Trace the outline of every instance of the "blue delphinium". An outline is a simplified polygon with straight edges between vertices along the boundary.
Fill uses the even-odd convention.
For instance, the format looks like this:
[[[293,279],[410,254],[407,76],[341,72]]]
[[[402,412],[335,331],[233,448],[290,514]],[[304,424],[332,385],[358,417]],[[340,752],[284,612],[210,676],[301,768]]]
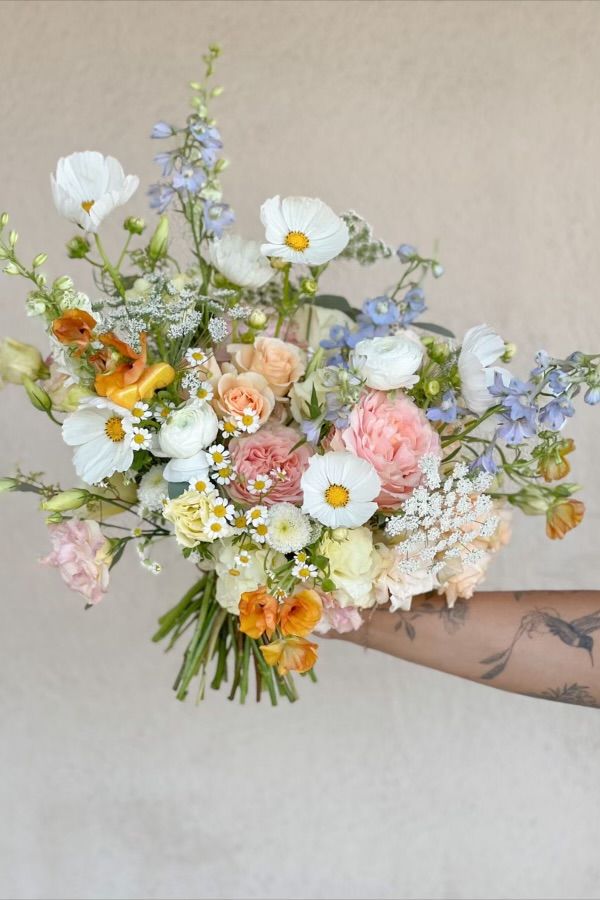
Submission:
[[[488,389],[491,395],[500,399],[511,420],[515,421],[521,418],[526,418],[531,412],[536,413],[536,409],[533,403],[533,394],[536,386],[531,382],[524,382],[516,378],[511,378],[508,384],[505,383],[500,373],[496,372],[494,376],[494,382]]]
[[[235,220],[235,214],[229,205],[225,203],[209,201],[205,201],[203,210],[204,224],[206,231],[220,238],[225,230],[233,224]]]
[[[162,184],[158,183],[150,186],[148,190],[148,195],[150,199],[150,207],[159,213],[163,213],[168,207],[176,193],[172,186],[168,184]]]
[[[384,295],[371,299],[365,300],[362,308],[363,314],[373,325],[390,325],[398,323],[400,318],[400,313],[398,308],[394,302],[388,297]]]
[[[408,263],[416,256],[418,252],[416,248],[409,244],[404,243],[397,248],[396,253],[402,263]]]
[[[215,126],[211,126],[202,121],[199,121],[189,124],[188,129],[191,135],[200,146],[200,151],[204,164],[210,167],[214,166],[219,156],[219,152],[222,148],[223,144],[219,130]]]
[[[596,405],[600,403],[600,385],[595,385],[589,387],[584,396],[585,402],[590,405]]]
[[[471,471],[482,471],[493,475],[497,473],[499,469],[499,467],[494,457],[495,444],[491,443],[486,448],[471,464],[470,467]]]
[[[153,126],[150,137],[154,139],[164,139],[172,137],[175,133],[175,128],[164,121],[159,121]]]
[[[411,324],[424,312],[426,308],[424,291],[419,287],[413,287],[407,292],[399,303],[400,310],[400,324],[405,327]]]
[[[539,413],[539,421],[542,426],[552,431],[559,431],[563,426],[567,418],[572,417],[575,411],[574,408],[568,397],[554,399],[541,409]]]
[[[454,423],[457,419],[459,413],[459,409],[457,405],[455,392],[450,389],[443,394],[440,406],[431,408],[426,411],[426,416],[430,421],[434,421],[442,422],[447,424]]]
[[[503,440],[509,445],[518,445],[528,438],[534,437],[537,432],[537,418],[535,408],[526,409],[525,415],[512,418],[502,415],[500,417],[501,424],[497,432],[497,437]]]
[[[202,169],[192,166],[194,165],[185,164],[173,175],[172,182],[173,187],[177,190],[185,190],[191,194],[197,193],[206,184],[206,177]]]
[[[160,166],[163,177],[167,177],[172,173],[174,165],[174,153],[170,151],[167,151],[156,154],[154,158],[155,163]]]

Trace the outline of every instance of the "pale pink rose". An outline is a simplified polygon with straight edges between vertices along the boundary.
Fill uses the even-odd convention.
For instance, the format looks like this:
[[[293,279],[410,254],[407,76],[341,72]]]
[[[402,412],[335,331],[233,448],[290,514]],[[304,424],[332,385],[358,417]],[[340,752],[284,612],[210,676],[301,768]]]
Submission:
[[[437,579],[426,566],[411,572],[404,572],[403,565],[409,558],[400,544],[389,548],[379,544],[378,549],[382,565],[374,585],[375,593],[378,604],[390,603],[390,611],[403,610],[410,610],[413,598],[419,595],[428,593],[439,586]]]
[[[252,371],[263,375],[276,396],[281,397],[286,396],[292,385],[304,374],[306,367],[306,360],[304,352],[295,345],[274,337],[259,336],[252,345],[240,344],[229,345],[228,349],[231,354],[233,363],[240,372]]]
[[[382,483],[382,489],[376,501],[380,507],[397,507],[423,479],[418,461],[426,454],[441,456],[440,440],[437,433],[430,425],[422,411],[405,394],[399,393],[392,396],[380,391],[371,391],[364,395],[351,414],[348,427],[337,433],[332,442],[333,449],[346,449],[358,456],[371,462]]]
[[[237,499],[253,504],[262,503],[269,505],[281,502],[299,503],[303,498],[300,480],[308,465],[308,460],[314,451],[306,443],[292,450],[301,438],[296,430],[282,425],[269,424],[253,434],[235,438],[229,444],[232,459],[238,475],[242,477],[244,483],[232,482],[228,488],[231,495]],[[245,488],[245,483],[259,475],[268,475],[273,478],[273,485],[265,496],[260,499]],[[281,476],[270,474],[281,469]]]
[[[224,373],[214,381],[214,398],[212,402],[213,407],[219,416],[242,415],[245,409],[250,408],[258,417],[261,425],[265,423],[272,413],[276,401],[275,396],[264,376],[254,372],[247,372],[239,373],[231,366],[224,366]]]
[[[471,599],[476,588],[485,578],[488,566],[491,558],[489,554],[485,555],[476,565],[467,565],[459,559],[453,560],[440,574],[439,578],[441,585],[437,593],[445,595],[448,607],[453,608],[457,599]]]
[[[313,630],[316,634],[326,634],[328,631],[333,630],[339,633],[347,633],[358,630],[363,625],[363,621],[359,608],[349,606],[342,608],[331,594],[318,590],[317,591],[323,603],[323,614],[320,621]]]
[[[92,520],[81,520],[74,518],[60,524],[49,526],[50,537],[53,548],[51,554],[39,561],[43,564],[57,567],[63,580],[70,589],[80,593],[86,600],[89,605],[99,603],[108,588],[110,559],[110,544],[103,534],[97,522]]]

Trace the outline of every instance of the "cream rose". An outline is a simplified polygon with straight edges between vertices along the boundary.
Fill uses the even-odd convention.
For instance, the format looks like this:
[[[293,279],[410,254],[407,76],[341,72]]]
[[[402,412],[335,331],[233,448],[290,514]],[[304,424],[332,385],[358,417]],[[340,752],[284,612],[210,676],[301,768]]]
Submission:
[[[365,380],[367,386],[373,389],[385,391],[411,387],[420,380],[416,373],[421,365],[424,354],[424,349],[420,341],[399,332],[398,334],[361,340],[356,346],[352,354],[351,361],[357,371]]]
[[[228,350],[231,354],[233,363],[240,372],[254,372],[263,375],[276,397],[283,397],[287,395],[293,383],[297,381],[305,372],[306,366],[305,353],[295,345],[274,337],[261,336],[256,339],[253,345],[237,344],[229,345]]]
[[[212,494],[190,490],[177,497],[166,502],[162,510],[163,517],[174,525],[176,540],[183,547],[192,548],[203,542],[212,542],[218,537],[224,536],[223,532],[219,535],[212,533],[207,526],[213,515],[211,502],[218,498],[216,492]]]
[[[366,526],[352,529],[335,529],[331,534],[324,537],[319,546],[319,553],[330,560],[330,575],[337,588],[331,593],[340,607],[354,606],[360,608],[367,608],[374,605],[376,601],[373,585],[380,569],[381,563],[373,544],[373,534]]]
[[[169,457],[184,458],[191,457],[207,447],[215,440],[218,430],[218,419],[213,409],[207,403],[200,403],[194,400],[187,403],[181,408],[173,412],[162,426],[158,435],[158,441],[161,452]]]
[[[214,381],[215,395],[212,404],[214,409],[220,416],[237,415],[242,415],[245,409],[249,408],[258,416],[261,425],[267,421],[273,411],[276,400],[275,395],[264,376],[256,372],[246,372],[238,373],[233,366],[223,365],[224,373]]]

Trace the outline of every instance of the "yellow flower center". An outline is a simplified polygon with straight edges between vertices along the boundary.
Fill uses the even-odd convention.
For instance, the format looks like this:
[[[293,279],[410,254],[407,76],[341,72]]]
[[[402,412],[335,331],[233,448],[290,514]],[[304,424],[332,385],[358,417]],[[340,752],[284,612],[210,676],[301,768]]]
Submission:
[[[234,576],[239,576],[241,573],[239,569],[235,568],[231,568],[230,570],[229,568],[229,575]]]
[[[266,524],[262,523],[258,523],[255,527],[255,528],[257,535],[262,536],[266,536],[268,532],[268,527]]]
[[[89,214],[91,210],[95,203],[95,201],[93,200],[82,201],[81,206],[84,211]]]
[[[105,433],[110,440],[114,442],[122,442],[125,437],[125,431],[124,431],[121,418],[117,416],[113,416],[106,421],[105,428]]]
[[[140,445],[144,444],[146,440],[144,435],[138,433],[133,436],[133,443]]]
[[[134,406],[131,411],[132,416],[136,418],[137,418],[141,417],[144,413],[144,409],[142,407]]]
[[[243,426],[248,427],[254,424],[255,418],[253,415],[249,414],[243,414],[241,418],[241,419]]]
[[[233,468],[225,466],[218,470],[218,476],[221,478],[230,478],[233,473]]]
[[[218,504],[213,507],[212,511],[215,516],[219,518],[222,518],[226,516],[227,512],[226,507],[222,504]]]
[[[204,387],[199,387],[196,393],[197,398],[202,399],[206,399],[208,395],[208,390]]]
[[[207,487],[207,483],[206,482],[202,480],[197,480],[194,485],[194,489],[198,492],[202,492],[206,491]]]
[[[298,576],[302,579],[307,578],[310,574],[310,569],[306,566],[302,566],[298,571]]]
[[[295,231],[290,231],[285,238],[285,244],[292,249],[299,252],[303,252],[309,247],[310,243],[309,239],[303,232]]]
[[[229,422],[224,422],[223,425],[222,431],[225,433],[234,433],[236,430],[236,426],[234,422],[231,422],[227,421]]]
[[[333,508],[345,507],[348,503],[350,495],[348,489],[342,485],[332,484],[325,490],[325,500]]]
[[[254,485],[255,490],[259,491],[260,492],[264,491],[266,487],[266,485],[265,481],[261,480],[255,480]]]
[[[214,464],[218,464],[224,461],[224,455],[220,452],[215,450],[212,454],[212,459]]]
[[[244,515],[238,515],[234,520],[234,527],[238,529],[244,529],[246,525],[246,520]]]

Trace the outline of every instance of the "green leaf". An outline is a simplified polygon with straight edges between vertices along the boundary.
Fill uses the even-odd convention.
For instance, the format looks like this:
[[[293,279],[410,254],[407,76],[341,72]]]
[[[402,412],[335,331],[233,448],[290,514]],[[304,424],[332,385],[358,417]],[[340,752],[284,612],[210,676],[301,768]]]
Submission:
[[[454,338],[455,334],[450,330],[442,326],[433,323],[423,322],[416,322],[415,325],[419,328],[428,331],[436,333],[446,337]]]
[[[168,482],[168,493],[169,499],[175,499],[189,489],[189,484],[186,482]]]
[[[340,311],[344,313],[355,321],[360,311],[351,306],[347,299],[341,296],[335,295],[317,295],[313,301],[314,305],[327,309],[331,309]]]

